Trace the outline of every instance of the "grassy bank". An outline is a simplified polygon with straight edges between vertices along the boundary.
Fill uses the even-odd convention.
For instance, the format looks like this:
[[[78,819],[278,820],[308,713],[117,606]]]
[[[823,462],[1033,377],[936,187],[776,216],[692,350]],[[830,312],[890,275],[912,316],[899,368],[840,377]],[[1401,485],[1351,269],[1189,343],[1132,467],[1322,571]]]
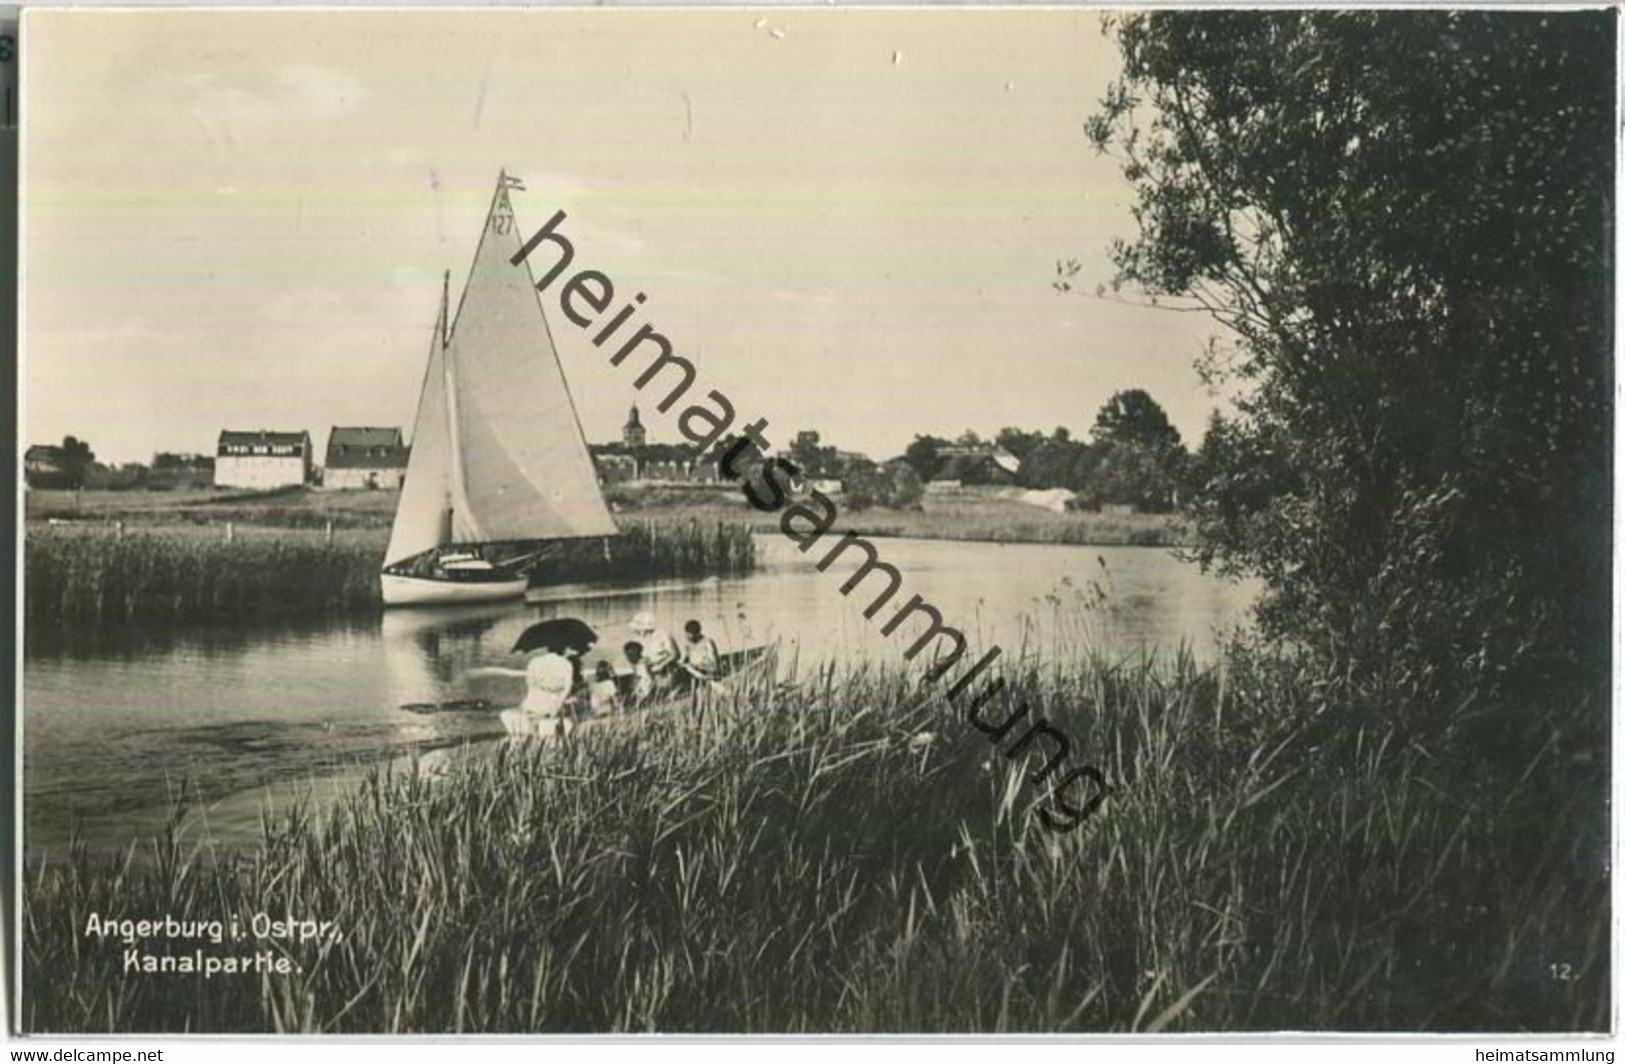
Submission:
[[[930,503],[918,511],[875,508],[846,515],[845,523],[853,530],[865,535],[1013,543],[1042,543],[1072,545],[1176,547],[1194,543],[1185,524],[1175,515],[1072,512],[1058,514],[1022,503],[948,499]]]
[[[30,520],[125,521],[130,527],[219,526],[229,520],[241,525],[301,529],[387,529],[393,518],[398,493],[387,491],[321,491],[296,489],[265,493],[193,492],[30,491],[26,498]],[[1187,524],[1177,515],[1076,512],[1055,513],[1020,501],[1009,491],[975,490],[926,496],[919,509],[871,508],[851,511],[836,497],[842,527],[867,535],[1005,542],[1026,542],[1087,545],[1187,546],[1192,542]],[[779,533],[779,515],[762,513],[746,505],[737,489],[711,486],[616,486],[605,491],[622,524],[744,524],[759,532]]]
[[[25,542],[25,620],[33,631],[71,624],[164,623],[370,611],[380,608],[379,572],[388,534],[380,529],[326,532],[250,525],[233,528],[230,539],[222,526],[133,524],[123,532],[105,523],[60,526],[31,523]],[[539,573],[541,580],[585,581],[748,572],[754,562],[753,540],[745,527],[692,523],[634,526],[606,546],[599,540],[560,545]]]
[[[1178,514],[1112,514],[1082,511],[1054,512],[1019,501],[1011,491],[973,489],[954,493],[926,495],[917,510],[875,507],[852,511],[835,498],[841,528],[865,535],[996,542],[1112,546],[1188,546],[1194,543],[1188,526]],[[655,521],[718,520],[743,521],[759,532],[780,534],[779,515],[759,512],[744,504],[737,489],[654,488],[624,487],[610,489],[609,496],[622,514]]]
[[[400,496],[394,491],[323,491],[295,488],[270,491],[240,491],[211,489],[172,491],[84,491],[30,490],[25,497],[25,512],[29,520],[87,521],[123,521],[132,526],[221,525],[228,521],[241,525],[321,530],[331,523],[336,529],[389,528]]]
[[[759,689],[618,733],[592,734],[551,757],[528,751],[468,763],[442,781],[379,777],[328,815],[271,823],[257,852],[221,861],[159,841],[155,861],[132,865],[79,853],[32,859],[24,878],[26,1031],[1149,1031],[1277,1029],[1602,1029],[1608,1022],[1605,772],[1575,754],[1572,729],[1520,706],[1519,766],[1489,766],[1464,731],[1412,732],[1401,707],[1376,698],[1326,705],[1318,682],[1281,663],[1222,673],[1181,661],[1158,667],[1056,658],[1011,677],[1013,694],[1056,723],[1117,788],[1100,813],[1072,835],[1050,835],[1029,816],[1024,771],[897,671],[826,672],[790,691]],[[334,921],[343,938],[286,947],[301,969],[285,976],[219,977],[124,975],[122,945],[84,935],[89,915],[247,920],[258,912]],[[151,940],[142,949],[190,955],[197,943]]]

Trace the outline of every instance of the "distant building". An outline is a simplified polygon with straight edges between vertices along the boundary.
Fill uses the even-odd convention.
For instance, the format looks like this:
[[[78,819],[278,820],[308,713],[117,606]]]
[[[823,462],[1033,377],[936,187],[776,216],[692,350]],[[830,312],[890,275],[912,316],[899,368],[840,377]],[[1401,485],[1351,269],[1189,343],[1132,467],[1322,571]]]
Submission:
[[[941,464],[926,485],[927,491],[935,492],[950,491],[973,486],[1012,486],[1018,483],[1019,460],[1004,448],[993,445],[951,445],[940,448],[939,455]]]
[[[628,420],[623,427],[622,443],[630,452],[646,446],[646,431],[641,421],[638,409],[634,404],[630,409]]]
[[[600,484],[635,482],[669,484],[715,483],[719,480],[716,462],[704,459],[697,449],[687,444],[649,444],[637,407],[633,405],[619,441],[588,445]]]
[[[399,489],[404,479],[409,452],[399,427],[335,427],[329,433],[322,482],[327,489]]]
[[[282,487],[299,486],[310,483],[313,466],[311,437],[308,432],[246,431],[222,430],[219,436],[214,473],[214,486],[265,490]]]
[[[53,445],[32,445],[24,453],[24,473],[26,486],[33,488],[67,487],[69,475],[64,459],[64,453],[61,447]]]
[[[655,458],[639,461],[639,479],[647,482],[677,484],[700,483],[714,483],[718,481],[718,470],[715,462],[701,461],[697,455],[689,457]]]

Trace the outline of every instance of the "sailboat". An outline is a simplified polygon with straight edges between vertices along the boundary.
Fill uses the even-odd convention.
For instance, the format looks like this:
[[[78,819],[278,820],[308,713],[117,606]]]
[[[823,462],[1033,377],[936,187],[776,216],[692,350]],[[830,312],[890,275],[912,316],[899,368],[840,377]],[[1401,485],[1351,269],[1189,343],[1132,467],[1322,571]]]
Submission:
[[[448,274],[420,394],[409,461],[380,578],[385,606],[479,602],[521,596],[539,556],[559,540],[613,536],[618,532],[600,492],[597,477],[528,263],[510,264],[522,246],[509,192],[524,185],[504,173],[500,177],[456,314],[450,315]]]

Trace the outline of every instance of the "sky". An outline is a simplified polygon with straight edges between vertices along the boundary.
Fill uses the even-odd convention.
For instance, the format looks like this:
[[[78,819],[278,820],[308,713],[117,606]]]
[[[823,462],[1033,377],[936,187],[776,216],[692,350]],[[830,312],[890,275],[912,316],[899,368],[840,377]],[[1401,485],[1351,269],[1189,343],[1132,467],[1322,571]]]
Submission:
[[[446,269],[461,287],[500,170],[525,180],[513,206],[526,234],[563,208],[577,263],[649,296],[641,318],[659,328],[746,417],[767,417],[775,444],[812,427],[830,444],[887,458],[918,434],[994,433],[1004,425],[1085,432],[1114,390],[1146,388],[1194,446],[1219,399],[1200,383],[1192,365],[1217,327],[1209,318],[1053,291],[1057,260],[1078,258],[1085,293],[1110,278],[1109,241],[1133,236],[1132,195],[1114,160],[1096,155],[1082,129],[1117,65],[1096,13],[1071,10],[461,10],[447,11],[27,11],[24,82],[24,443],[86,437],[103,461],[149,461],[154,451],[211,452],[220,429],[308,429],[320,447],[331,425],[410,425]],[[616,439],[636,394],[628,367],[616,367],[543,296],[588,439]],[[639,402],[652,440],[679,440],[675,417]]]

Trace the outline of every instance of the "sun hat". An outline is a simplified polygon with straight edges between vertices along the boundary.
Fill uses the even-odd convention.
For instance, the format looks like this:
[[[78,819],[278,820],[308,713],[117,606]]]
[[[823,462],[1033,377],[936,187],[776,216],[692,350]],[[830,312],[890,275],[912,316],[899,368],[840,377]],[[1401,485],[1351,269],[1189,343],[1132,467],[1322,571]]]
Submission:
[[[634,632],[649,632],[655,629],[655,619],[652,613],[645,611],[641,611],[633,616],[629,623],[630,630]]]

